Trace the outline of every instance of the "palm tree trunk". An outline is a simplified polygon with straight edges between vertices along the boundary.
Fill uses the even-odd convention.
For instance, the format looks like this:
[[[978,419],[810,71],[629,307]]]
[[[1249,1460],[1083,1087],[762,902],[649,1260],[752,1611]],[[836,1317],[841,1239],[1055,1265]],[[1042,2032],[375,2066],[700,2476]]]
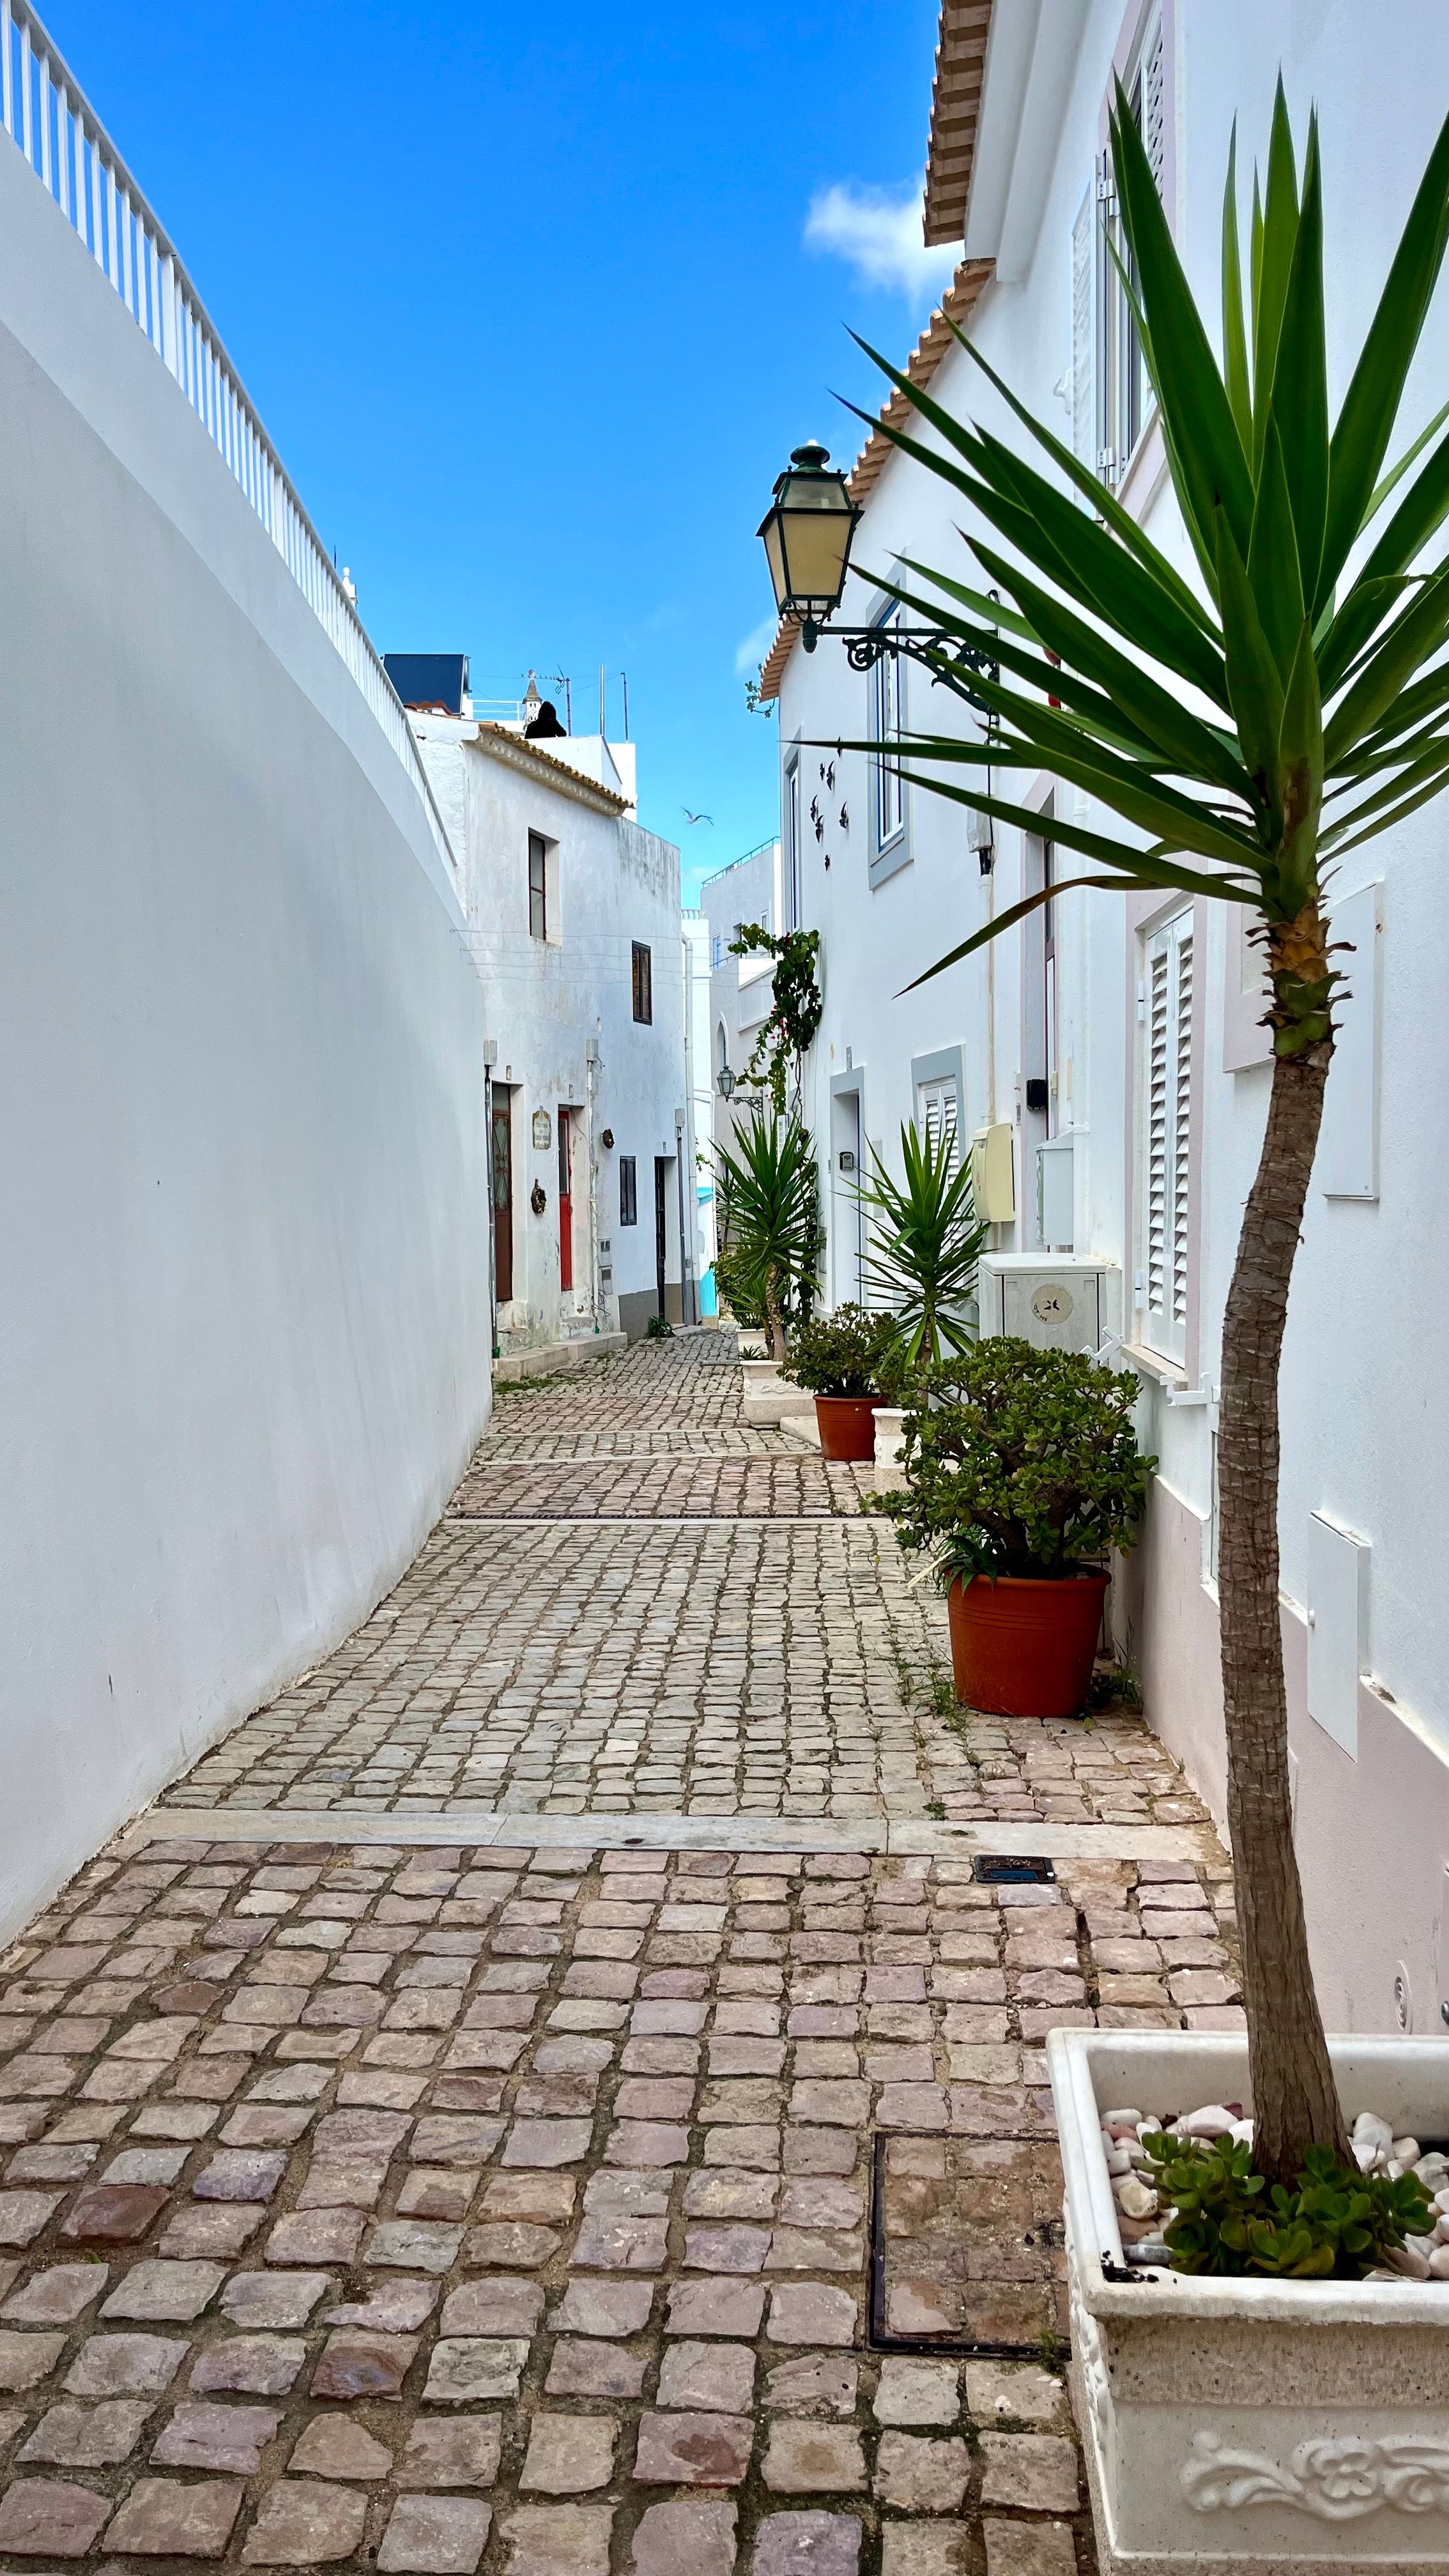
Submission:
[[[766,1270],[763,1300],[767,1333],[769,1339],[771,1357],[778,1363],[786,1357],[786,1337],[783,1317],[778,1298],[778,1272],[773,1262]]]
[[[1332,2147],[1347,2160],[1346,2142],[1311,1973],[1300,1879],[1293,1845],[1279,1586],[1279,1366],[1291,1275],[1320,1125],[1332,1038],[1293,1057],[1275,1057],[1269,1114],[1258,1170],[1248,1199],[1224,1318],[1219,1443],[1221,1649],[1228,1765],[1228,1814],[1240,1914],[1257,2169],[1272,2181],[1295,2182],[1308,2144]]]

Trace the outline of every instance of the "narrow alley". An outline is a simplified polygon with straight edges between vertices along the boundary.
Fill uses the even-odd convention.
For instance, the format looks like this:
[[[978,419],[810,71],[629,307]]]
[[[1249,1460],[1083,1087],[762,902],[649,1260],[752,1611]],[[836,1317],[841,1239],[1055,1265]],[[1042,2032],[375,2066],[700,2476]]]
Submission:
[[[928,2576],[1089,2576],[1093,2545],[1066,2392],[1061,2187],[1041,2042],[1049,2024],[1234,2027],[1230,1875],[1203,1810],[1140,1720],[1119,1713],[1061,1726],[972,1719],[950,1699],[943,1615],[846,1468],[741,1421],[730,1337],[687,1335],[507,1395],[451,1506],[405,1578],[341,1651],[244,1724],[96,1858],[8,1953],[0,2005],[0,2567],[154,2564],[598,2576]],[[1056,1879],[991,1881],[992,1853],[1050,1859]]]

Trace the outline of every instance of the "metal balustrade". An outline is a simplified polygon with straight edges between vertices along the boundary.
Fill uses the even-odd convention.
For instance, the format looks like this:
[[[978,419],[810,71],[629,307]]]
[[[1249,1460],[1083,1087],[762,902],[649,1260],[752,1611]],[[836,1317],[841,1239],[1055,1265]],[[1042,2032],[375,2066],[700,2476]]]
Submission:
[[[40,183],[92,256],[199,418],[342,659],[421,796],[436,845],[451,877],[457,864],[404,710],[354,606],[280,460],[175,249],[28,0],[0,0],[0,118]]]

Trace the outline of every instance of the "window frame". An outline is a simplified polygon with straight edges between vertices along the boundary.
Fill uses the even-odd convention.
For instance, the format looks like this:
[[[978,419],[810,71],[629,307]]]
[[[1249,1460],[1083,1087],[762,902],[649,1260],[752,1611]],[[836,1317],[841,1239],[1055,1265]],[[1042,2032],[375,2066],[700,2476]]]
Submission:
[[[530,829],[527,836],[527,883],[529,936],[546,944],[549,938],[548,909],[548,844],[546,836]]]
[[[652,999],[652,952],[650,944],[636,940],[631,942],[631,1010],[635,1025],[653,1026]]]
[[[1137,327],[1113,253],[1130,267],[1110,151],[1104,149],[1098,161],[1095,183],[1097,222],[1094,250],[1093,387],[1096,474],[1113,492],[1121,492],[1155,422],[1158,410],[1147,374]],[[1154,144],[1148,128],[1152,77],[1155,70],[1157,112],[1155,178],[1165,204],[1168,162],[1169,58],[1164,0],[1149,0],[1124,67],[1121,79],[1151,159]]]
[[[870,671],[869,739],[878,743],[901,742],[905,729],[906,701],[906,667],[903,657],[886,649]],[[873,847],[878,856],[892,852],[903,839],[906,826],[906,790],[900,767],[876,753],[871,757],[871,803]],[[893,606],[871,622],[881,630],[900,626],[902,614],[900,606]]]
[[[783,927],[787,934],[800,926],[801,828],[801,793],[799,752],[796,746],[785,763],[784,830],[782,904],[785,917]],[[736,925],[736,939],[740,934],[742,925]]]
[[[637,1227],[637,1156],[621,1154],[618,1165],[619,1185],[619,1228]]]

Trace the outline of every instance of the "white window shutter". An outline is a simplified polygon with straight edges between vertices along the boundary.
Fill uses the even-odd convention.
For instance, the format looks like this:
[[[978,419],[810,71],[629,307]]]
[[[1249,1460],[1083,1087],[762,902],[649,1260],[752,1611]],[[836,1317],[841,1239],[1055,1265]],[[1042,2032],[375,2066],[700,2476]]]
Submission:
[[[1121,292],[1109,251],[1115,208],[1115,183],[1110,154],[1105,152],[1098,159],[1095,184],[1096,222],[1093,228],[1093,428],[1097,472],[1109,485],[1117,480],[1113,409],[1111,398],[1114,300]]]
[[[1083,462],[1095,469],[1095,376],[1094,363],[1097,230],[1093,188],[1088,188],[1077,211],[1072,234],[1072,359],[1071,370],[1073,453]]]
[[[1192,916],[1186,912],[1154,934],[1147,948],[1143,1063],[1142,1234],[1142,1336],[1147,1346],[1179,1362],[1185,1357],[1189,1278],[1189,1186],[1194,979]]]
[[[937,1153],[945,1140],[949,1151],[949,1168],[953,1175],[957,1167],[959,1151],[959,1113],[956,1082],[950,1077],[921,1083],[918,1087],[918,1128]]]
[[[1141,60],[1141,126],[1142,138],[1159,196],[1163,193],[1165,169],[1165,109],[1163,27],[1160,15],[1151,29]]]

